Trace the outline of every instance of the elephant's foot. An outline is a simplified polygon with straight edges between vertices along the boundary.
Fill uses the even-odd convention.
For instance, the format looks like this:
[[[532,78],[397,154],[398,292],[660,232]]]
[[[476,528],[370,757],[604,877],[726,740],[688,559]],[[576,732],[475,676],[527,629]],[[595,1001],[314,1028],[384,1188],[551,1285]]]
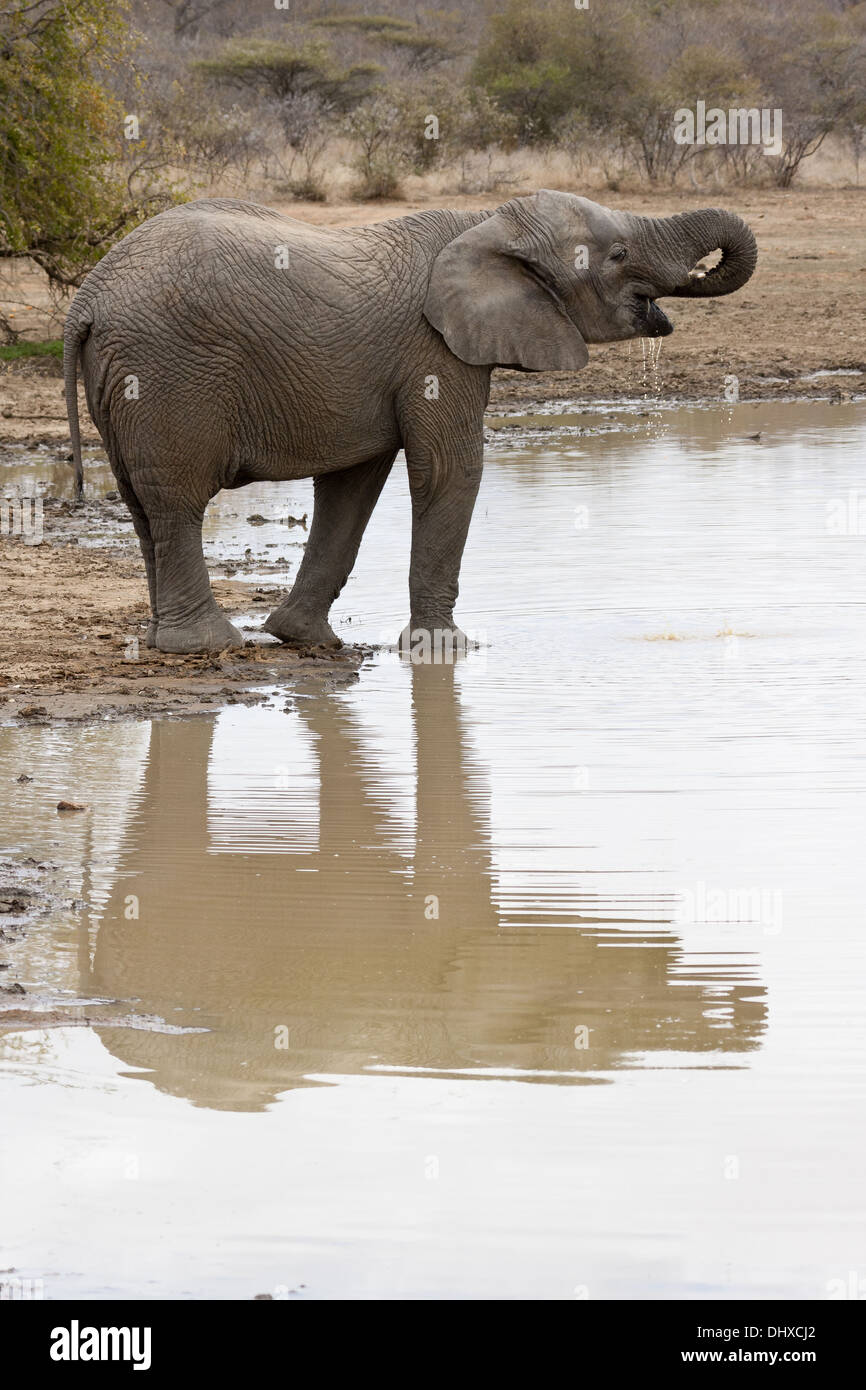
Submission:
[[[145,645],[149,648],[157,648],[157,638],[158,624],[156,619],[151,618],[148,624],[145,636]]]
[[[286,602],[272,611],[264,625],[264,630],[288,645],[303,647],[317,647],[338,648],[342,646],[341,639],[335,634],[324,616],[310,613],[297,603]]]
[[[436,620],[412,620],[399,636],[397,645],[400,655],[417,665],[433,665],[450,664],[463,655],[475,644],[453,623]]]
[[[220,651],[232,647],[243,647],[245,643],[244,635],[218,610],[195,621],[172,625],[160,621],[157,626],[154,645],[163,652],[175,654],[187,654],[206,651]]]

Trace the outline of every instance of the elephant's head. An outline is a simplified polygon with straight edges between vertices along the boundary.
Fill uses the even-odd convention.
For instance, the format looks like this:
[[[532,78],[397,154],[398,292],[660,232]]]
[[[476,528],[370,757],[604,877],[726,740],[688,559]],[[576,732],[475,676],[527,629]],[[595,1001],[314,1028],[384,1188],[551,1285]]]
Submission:
[[[467,363],[514,367],[535,371],[580,369],[589,360],[585,343],[668,335],[674,328],[655,300],[661,296],[703,297],[727,294],[741,287],[751,276],[758,258],[754,237],[742,219],[724,210],[706,209],[658,219],[616,212],[573,194],[543,190],[531,196],[513,199],[446,245],[434,260],[424,310],[427,320],[442,334],[454,354]],[[718,249],[722,253],[719,263],[707,272],[694,270],[697,262]]]

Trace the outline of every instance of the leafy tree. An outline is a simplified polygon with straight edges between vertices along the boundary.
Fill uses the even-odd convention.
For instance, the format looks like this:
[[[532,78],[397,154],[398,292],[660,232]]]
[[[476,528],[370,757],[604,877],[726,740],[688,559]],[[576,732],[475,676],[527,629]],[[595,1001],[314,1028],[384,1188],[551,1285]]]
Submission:
[[[703,43],[686,45],[665,63],[660,77],[644,81],[632,80],[620,112],[613,122],[638,170],[652,180],[667,179],[672,182],[686,165],[697,159],[713,161],[719,165],[726,162],[738,177],[745,177],[759,167],[763,158],[761,147],[748,145],[703,146],[678,144],[673,137],[676,111],[681,108],[695,109],[696,102],[701,99],[708,109],[748,108],[762,105],[760,83],[744,71],[738,54],[726,52],[718,46]]]
[[[353,165],[361,178],[354,190],[354,196],[360,199],[380,199],[397,197],[400,193],[400,179],[410,159],[412,137],[403,131],[399,107],[389,96],[379,94],[355,108],[345,119],[345,130],[357,149]]]
[[[828,135],[854,120],[863,100],[863,70],[866,63],[866,46],[860,33],[842,17],[826,12],[814,14],[807,10],[793,15],[773,12],[762,13],[749,10],[742,16],[743,44],[763,88],[767,105],[782,110],[782,153],[774,158],[774,179],[780,188],[790,187],[803,160],[819,149]]]
[[[459,51],[452,42],[411,21],[388,15],[349,14],[329,16],[313,21],[318,26],[341,32],[355,32],[373,42],[402,52],[407,56],[410,69],[427,70],[455,57]]]
[[[515,120],[520,139],[528,143],[550,140],[557,122],[576,104],[569,63],[562,53],[562,31],[552,10],[546,6],[529,7],[520,0],[510,0],[504,10],[492,16],[472,73],[472,82],[483,88],[497,105]]]
[[[266,124],[257,108],[235,102],[226,109],[218,103],[213,92],[202,79],[187,74],[185,81],[176,80],[156,91],[148,93],[146,124],[150,139],[173,164],[188,171],[197,181],[203,174],[210,183],[220,179],[233,167],[238,168],[246,179],[253,161],[262,158],[271,124],[276,134],[281,133],[275,120]]]
[[[147,189],[136,195],[117,165],[123,151],[124,113],[102,84],[99,71],[122,61],[127,51],[126,8],[123,0],[5,0],[0,19],[0,258],[30,256],[57,285],[76,286],[112,241],[169,199],[166,191]]]
[[[491,19],[487,41],[483,43],[471,77],[498,105],[515,119],[520,138],[528,143],[551,140],[569,113],[581,113],[589,129],[610,132],[617,128],[637,95],[643,92],[650,100],[651,79],[639,58],[637,22],[629,5],[608,4],[595,10],[573,11],[544,0],[529,9],[521,0],[511,0],[504,10]]]
[[[676,109],[684,107],[694,110],[698,100],[703,100],[708,109],[759,109],[766,105],[762,88],[758,80],[746,70],[742,57],[734,46],[728,51],[718,45],[704,42],[686,46],[671,64],[664,78],[664,101],[668,108]],[[678,166],[675,158],[671,161],[674,172],[691,158],[726,166],[736,179],[747,180],[764,171],[765,161],[761,145],[729,143],[717,147],[709,146],[700,147],[680,146],[675,147],[684,157]]]
[[[398,107],[400,126],[406,140],[407,158],[415,172],[421,173],[438,162],[458,161],[465,173],[465,158],[472,153],[513,142],[515,134],[515,122],[496,105],[484,90],[468,86],[441,76],[432,76],[422,87],[416,82],[392,87],[389,92]]]
[[[290,103],[301,94],[312,93],[340,113],[348,112],[369,96],[381,71],[375,64],[357,64],[345,69],[336,67],[326,43],[301,36],[288,42],[259,38],[231,41],[219,56],[194,62],[193,69],[218,82],[269,95],[278,101]]]

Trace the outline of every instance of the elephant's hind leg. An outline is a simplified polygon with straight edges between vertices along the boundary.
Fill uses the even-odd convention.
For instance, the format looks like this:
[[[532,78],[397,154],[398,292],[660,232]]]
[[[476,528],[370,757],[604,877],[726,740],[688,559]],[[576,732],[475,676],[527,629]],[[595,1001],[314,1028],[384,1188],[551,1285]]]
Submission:
[[[147,515],[132,486],[121,463],[117,459],[112,459],[112,468],[121,497],[130,512],[143,556],[146,570],[151,610],[151,616],[145,640],[148,647],[155,647],[158,622],[155,555],[153,540]]]
[[[182,515],[150,517],[150,528],[153,539],[156,578],[157,620],[154,646],[165,652],[182,654],[244,645],[244,637],[229,621],[214,599],[202,551],[203,509]]]
[[[287,643],[297,645],[340,646],[340,641],[328,623],[329,608],[344,586],[354,564],[365,528],[396,456],[395,449],[347,469],[318,476],[314,484],[314,514],[307,546],[293,587],[289,595],[269,616],[264,626],[266,631]]]

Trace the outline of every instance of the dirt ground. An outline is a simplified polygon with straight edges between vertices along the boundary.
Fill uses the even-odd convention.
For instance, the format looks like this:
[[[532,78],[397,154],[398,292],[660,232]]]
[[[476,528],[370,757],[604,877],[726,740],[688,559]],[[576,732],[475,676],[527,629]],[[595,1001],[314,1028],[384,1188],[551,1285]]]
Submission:
[[[133,536],[128,535],[103,548],[78,547],[75,536],[94,525],[94,513],[107,512],[106,527],[121,504],[102,501],[76,508],[65,502],[46,505],[44,541],[36,546],[15,538],[0,538],[0,572],[3,578],[2,621],[0,628],[0,720],[13,719],[35,723],[163,713],[192,715],[226,703],[253,703],[270,697],[255,687],[339,683],[353,679],[367,649],[349,646],[337,653],[295,651],[274,642],[249,640],[246,648],[193,656],[173,656],[147,649],[143,639],[149,612],[143,563]],[[270,611],[280,591],[214,578],[214,595],[229,614]]]
[[[866,189],[808,192],[750,191],[717,199],[738,212],[753,226],[759,245],[758,271],[745,289],[732,297],[707,302],[667,301],[677,331],[663,342],[657,377],[644,371],[640,344],[591,347],[589,365],[581,374],[495,372],[490,413],[529,412],[550,399],[586,403],[639,396],[672,400],[723,399],[726,376],[735,375],[744,401],[790,396],[843,399],[866,392]],[[364,655],[355,648],[328,657],[250,642],[245,649],[216,656],[174,657],[148,651],[142,641],[147,609],[143,565],[128,540],[114,548],[78,548],[72,530],[88,519],[63,514],[64,503],[54,502],[47,508],[46,539],[39,547],[0,537],[0,719],[99,718],[111,713],[195,712],[229,700],[264,698],[250,687],[289,679],[349,679]],[[69,443],[59,362],[52,357],[9,363],[0,374],[0,446]],[[358,205],[289,204],[282,211],[314,223],[339,225],[381,220],[436,203],[417,199],[394,204]],[[707,203],[706,194],[596,194],[609,205],[662,216]],[[11,297],[31,308],[49,333],[49,301],[44,284],[20,266]],[[254,593],[229,579],[216,579],[214,592],[227,611],[273,606],[273,592]],[[495,207],[503,197],[442,199],[449,206]],[[80,413],[85,441],[98,442],[81,393]],[[140,640],[138,658],[129,655],[132,638]],[[845,370],[845,376],[811,375]],[[62,619],[58,622],[58,595],[62,595]]]

